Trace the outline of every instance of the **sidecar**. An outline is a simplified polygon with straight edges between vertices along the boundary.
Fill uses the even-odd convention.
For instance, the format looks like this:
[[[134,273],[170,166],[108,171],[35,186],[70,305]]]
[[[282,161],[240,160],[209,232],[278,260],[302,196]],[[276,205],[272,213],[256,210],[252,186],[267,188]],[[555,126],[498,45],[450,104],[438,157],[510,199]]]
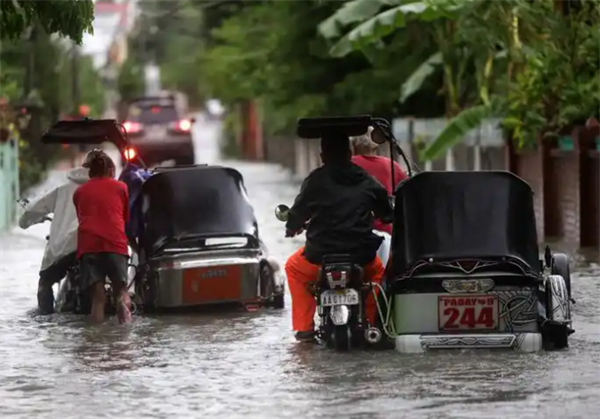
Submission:
[[[230,167],[199,165],[168,168],[157,168],[151,177],[145,181],[142,187],[142,200],[139,231],[139,261],[135,278],[136,296],[145,311],[194,308],[205,306],[225,305],[242,306],[247,308],[271,307],[280,309],[284,307],[284,280],[277,262],[269,256],[266,248],[259,238],[257,222],[247,196],[242,174]]]
[[[527,352],[568,347],[568,338],[571,333],[571,286],[568,259],[564,254],[552,254],[547,247],[544,260],[540,260],[533,203],[533,193],[527,182],[508,172],[426,172],[418,174],[401,184],[396,191],[392,254],[386,277],[395,337],[395,347],[399,352],[414,353],[428,350],[466,348],[510,349]]]

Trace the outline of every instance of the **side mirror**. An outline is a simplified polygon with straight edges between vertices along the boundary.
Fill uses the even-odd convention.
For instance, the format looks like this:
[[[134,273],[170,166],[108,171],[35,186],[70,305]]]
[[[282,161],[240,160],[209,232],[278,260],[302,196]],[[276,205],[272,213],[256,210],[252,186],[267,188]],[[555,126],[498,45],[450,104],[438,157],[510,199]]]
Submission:
[[[277,219],[283,222],[287,222],[289,214],[290,209],[287,205],[281,204],[282,205],[278,205],[275,209],[275,215]]]
[[[375,126],[371,134],[371,140],[377,144],[381,145],[387,142],[387,138],[386,136],[381,129],[377,126]]]

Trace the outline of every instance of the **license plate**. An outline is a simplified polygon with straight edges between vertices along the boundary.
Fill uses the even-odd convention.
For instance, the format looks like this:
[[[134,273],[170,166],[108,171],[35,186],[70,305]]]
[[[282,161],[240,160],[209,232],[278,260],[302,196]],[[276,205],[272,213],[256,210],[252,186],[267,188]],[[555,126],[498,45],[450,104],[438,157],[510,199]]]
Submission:
[[[150,139],[161,140],[165,138],[166,136],[166,129],[162,127],[158,126],[150,126],[148,129],[147,135]]]
[[[195,268],[184,270],[182,274],[182,282],[181,299],[183,303],[188,305],[224,301],[230,301],[239,300],[242,295],[242,270],[240,266],[236,265],[231,265],[227,266],[222,266]]]
[[[455,295],[451,296],[438,296],[438,323],[440,331],[487,330],[494,330],[498,328],[499,310],[498,297],[495,295],[468,295],[458,296]]]
[[[330,290],[324,291],[321,295],[321,302],[322,306],[354,305],[359,305],[359,296],[358,292],[353,289],[344,289],[342,290]]]

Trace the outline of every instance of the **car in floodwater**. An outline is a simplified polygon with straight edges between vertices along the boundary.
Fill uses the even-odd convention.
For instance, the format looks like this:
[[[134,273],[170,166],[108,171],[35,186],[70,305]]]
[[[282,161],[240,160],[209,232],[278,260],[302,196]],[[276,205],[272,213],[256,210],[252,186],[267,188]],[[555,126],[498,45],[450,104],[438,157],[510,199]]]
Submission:
[[[191,130],[195,119],[184,117],[182,109],[175,95],[171,94],[142,97],[132,101],[129,106],[126,119],[122,124],[127,132],[131,148],[126,150],[127,158],[131,159],[137,155],[148,165],[156,164],[168,160],[175,160],[176,165],[194,165],[194,145]]]

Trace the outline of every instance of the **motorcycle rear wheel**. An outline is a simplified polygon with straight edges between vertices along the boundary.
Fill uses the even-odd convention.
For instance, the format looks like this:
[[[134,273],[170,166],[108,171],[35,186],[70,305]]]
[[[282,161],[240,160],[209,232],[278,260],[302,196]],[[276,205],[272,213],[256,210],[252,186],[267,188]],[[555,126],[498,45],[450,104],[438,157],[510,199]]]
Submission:
[[[341,325],[339,326],[334,326],[331,335],[331,343],[335,350],[340,351],[349,351],[352,346],[352,334],[351,329],[349,325]]]

